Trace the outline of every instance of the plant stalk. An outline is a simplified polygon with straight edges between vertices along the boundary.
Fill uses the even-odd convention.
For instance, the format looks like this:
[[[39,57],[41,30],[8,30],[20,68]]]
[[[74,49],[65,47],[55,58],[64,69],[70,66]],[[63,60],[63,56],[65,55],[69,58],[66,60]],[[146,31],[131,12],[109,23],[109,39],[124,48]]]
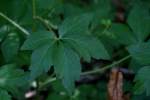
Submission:
[[[94,74],[103,72],[115,66],[116,65],[121,63],[125,61],[131,57],[131,55],[127,55],[129,56],[126,56],[123,58],[117,61],[116,61],[109,65],[107,65],[102,68],[90,71],[88,71],[81,73],[82,77],[84,75]],[[40,89],[50,83],[56,81],[56,77],[52,78],[50,78],[52,77],[48,78],[45,82],[41,83],[40,88],[39,86]]]
[[[10,23],[17,28],[26,35],[27,35],[27,36],[31,34],[25,29],[17,23],[11,19],[1,12],[0,11],[0,16],[4,19],[6,20]]]

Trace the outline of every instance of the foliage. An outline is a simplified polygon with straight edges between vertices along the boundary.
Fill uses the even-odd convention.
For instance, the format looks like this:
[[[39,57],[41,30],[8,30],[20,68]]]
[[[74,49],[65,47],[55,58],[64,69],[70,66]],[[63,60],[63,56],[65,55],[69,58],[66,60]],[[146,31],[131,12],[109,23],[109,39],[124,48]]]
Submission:
[[[133,100],[145,100],[149,98],[150,94],[150,78],[148,77],[150,74],[150,14],[150,0],[115,0],[96,0],[1,0],[0,3],[0,67],[0,98],[3,100],[12,100],[10,99],[22,100],[26,99],[24,95],[31,91],[32,85],[34,82],[38,85],[33,87],[36,94],[33,100],[39,98],[46,100],[51,100],[55,99],[62,100],[85,100],[92,99],[96,100],[100,99],[105,100],[107,99],[107,89],[108,71],[107,70],[113,67],[118,67],[125,77],[124,92],[130,93]],[[45,91],[49,94],[43,96],[42,92]],[[127,77],[129,76],[135,77],[136,78]]]

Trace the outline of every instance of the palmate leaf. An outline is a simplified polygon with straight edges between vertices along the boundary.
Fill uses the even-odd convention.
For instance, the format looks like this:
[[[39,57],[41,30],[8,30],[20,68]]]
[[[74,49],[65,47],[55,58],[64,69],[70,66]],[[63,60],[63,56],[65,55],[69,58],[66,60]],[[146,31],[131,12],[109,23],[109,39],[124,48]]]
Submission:
[[[140,64],[145,65],[149,65],[150,63],[150,42],[146,42],[148,43],[142,43],[134,45],[129,46],[128,49],[129,52],[133,58],[137,60]]]
[[[80,75],[81,71],[80,57],[84,58],[86,61],[90,61],[91,57],[99,59],[109,59],[109,56],[102,43],[97,39],[91,35],[87,34],[88,28],[91,18],[88,14],[83,14],[83,15],[71,18],[67,18],[59,27],[58,31],[59,35],[59,37],[54,36],[52,32],[43,31],[39,32],[37,32],[32,35],[27,39],[22,47],[23,50],[33,50],[30,71],[31,69],[31,78],[33,79],[44,73],[48,71],[53,64],[55,71],[55,72],[57,76],[61,79],[63,83],[65,88],[67,89],[69,93],[73,93],[72,92],[74,88],[74,81],[78,79]]]
[[[147,95],[150,95],[150,85],[149,87],[150,81],[150,76],[149,78],[150,72],[150,66],[146,66],[146,67],[141,68],[136,76],[135,80],[137,81],[137,85],[138,83],[139,85],[138,81],[139,82],[143,83],[141,85],[143,86],[139,86],[144,88],[141,90],[144,90],[139,92],[141,92],[146,91]],[[137,88],[139,88],[138,86]]]

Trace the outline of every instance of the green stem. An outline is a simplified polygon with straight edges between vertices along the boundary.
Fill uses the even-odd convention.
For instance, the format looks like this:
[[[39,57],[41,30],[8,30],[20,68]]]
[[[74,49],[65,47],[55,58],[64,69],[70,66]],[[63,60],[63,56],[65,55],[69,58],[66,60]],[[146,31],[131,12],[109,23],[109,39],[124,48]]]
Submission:
[[[119,64],[124,61],[130,58],[132,56],[130,55],[129,55],[125,57],[117,61],[116,61],[109,65],[107,65],[102,68],[94,70],[81,73],[81,75],[85,75],[99,73],[104,72],[104,71],[113,67],[118,64]]]
[[[52,32],[57,38],[58,36],[58,34],[53,31],[53,29],[57,29],[57,26],[54,25],[47,20],[42,18],[43,17],[37,16],[35,16],[34,19],[35,19],[42,23],[47,30]]]
[[[32,18],[34,19],[36,15],[36,4],[35,0],[32,0]],[[36,29],[36,24],[37,23],[33,22],[32,31],[34,32]]]
[[[30,35],[30,34],[27,30],[22,27],[17,23],[11,19],[1,12],[0,11],[0,16],[6,20],[10,23],[21,31],[26,35]]]
[[[52,28],[49,26],[48,21],[39,16],[34,16],[34,19],[40,21],[44,26],[45,27],[50,31],[52,31]]]
[[[109,65],[107,65],[102,68],[90,71],[87,71],[80,74],[82,75],[86,75],[99,73],[103,72],[115,66],[116,65],[117,65],[125,61],[131,57],[131,55],[129,55],[125,57],[117,61],[116,61]],[[52,77],[48,78],[45,82],[41,83],[40,88],[39,86],[40,89],[50,83],[56,81],[56,77],[52,78],[50,78]]]
[[[32,0],[32,7],[33,19],[36,15],[36,11],[35,0]]]
[[[45,27],[50,31],[52,31],[52,29],[57,29],[57,26],[53,25],[52,23],[45,19],[44,19],[36,14],[36,1],[34,0],[32,0],[32,13],[33,19],[40,21],[44,26]],[[34,25],[35,27],[35,22]]]
[[[49,78],[44,82],[39,84],[39,90],[46,86],[46,85],[55,81],[56,81],[56,77],[52,78],[51,77]]]

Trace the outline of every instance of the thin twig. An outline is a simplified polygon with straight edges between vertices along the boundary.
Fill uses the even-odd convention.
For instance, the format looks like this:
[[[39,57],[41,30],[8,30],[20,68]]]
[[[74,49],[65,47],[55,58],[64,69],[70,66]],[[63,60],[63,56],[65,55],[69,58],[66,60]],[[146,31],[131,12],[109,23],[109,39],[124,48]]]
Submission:
[[[6,20],[10,23],[17,28],[26,35],[27,35],[27,36],[31,34],[25,29],[17,23],[11,19],[1,12],[0,11],[0,16]]]
[[[39,91],[41,89],[48,84],[53,82],[56,81],[57,78],[56,77],[52,78],[51,77],[49,78],[45,81],[46,82],[40,83],[39,87]]]
[[[49,26],[48,21],[39,16],[34,16],[34,19],[40,21],[44,26],[45,27],[50,31],[52,31],[52,28]]]
[[[104,71],[113,67],[118,64],[119,64],[124,61],[130,58],[132,56],[130,55],[129,55],[125,57],[117,61],[116,61],[109,65],[107,65],[102,68],[94,70],[81,73],[81,75],[85,75],[99,73],[104,72]]]

